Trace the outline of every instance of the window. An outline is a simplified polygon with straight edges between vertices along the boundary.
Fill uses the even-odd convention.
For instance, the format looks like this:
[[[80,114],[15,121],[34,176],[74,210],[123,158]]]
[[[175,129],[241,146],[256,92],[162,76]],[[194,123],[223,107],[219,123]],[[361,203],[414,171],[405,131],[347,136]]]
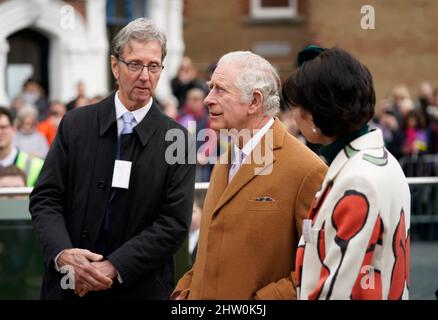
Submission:
[[[107,0],[107,25],[125,25],[136,18],[140,17],[147,16],[147,0]]]
[[[263,19],[265,18],[270,19],[277,19],[292,18],[296,16],[298,12],[297,7],[297,0],[250,0],[250,13],[253,18],[258,19]]]

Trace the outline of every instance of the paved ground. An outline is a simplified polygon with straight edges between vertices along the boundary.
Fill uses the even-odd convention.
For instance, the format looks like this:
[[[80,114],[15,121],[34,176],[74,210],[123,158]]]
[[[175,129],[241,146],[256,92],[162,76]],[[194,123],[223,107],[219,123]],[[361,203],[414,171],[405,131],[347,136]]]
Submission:
[[[411,256],[410,260],[411,266],[410,273],[411,277],[410,292],[410,300],[436,300],[435,291],[438,290],[438,241],[411,241]]]

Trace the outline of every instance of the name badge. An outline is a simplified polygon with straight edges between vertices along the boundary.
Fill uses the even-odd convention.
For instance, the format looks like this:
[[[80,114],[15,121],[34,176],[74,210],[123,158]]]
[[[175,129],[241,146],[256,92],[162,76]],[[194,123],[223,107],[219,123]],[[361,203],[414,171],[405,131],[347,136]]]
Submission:
[[[131,161],[116,160],[115,162],[113,175],[112,182],[112,187],[117,188],[129,189],[130,175],[131,171],[132,163]]]
[[[306,243],[311,243],[311,234],[312,220],[310,219],[304,219],[303,222],[302,228],[302,232],[303,238]]]

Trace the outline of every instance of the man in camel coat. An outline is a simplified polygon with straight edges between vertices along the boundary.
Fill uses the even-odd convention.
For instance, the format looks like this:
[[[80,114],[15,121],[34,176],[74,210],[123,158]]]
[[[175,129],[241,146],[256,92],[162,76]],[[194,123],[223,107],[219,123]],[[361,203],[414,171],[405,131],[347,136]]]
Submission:
[[[320,186],[327,169],[325,165],[314,153],[292,136],[275,116],[279,108],[279,78],[274,68],[263,58],[250,52],[232,52],[221,58],[209,84],[211,90],[205,101],[210,113],[211,127],[216,130],[228,129],[234,142],[214,167],[204,205],[196,260],[194,266],[179,281],[172,295],[172,299],[295,299],[296,294],[293,276],[297,242],[301,235],[302,220],[306,217],[313,198]],[[244,131],[251,132],[248,141],[243,140]]]

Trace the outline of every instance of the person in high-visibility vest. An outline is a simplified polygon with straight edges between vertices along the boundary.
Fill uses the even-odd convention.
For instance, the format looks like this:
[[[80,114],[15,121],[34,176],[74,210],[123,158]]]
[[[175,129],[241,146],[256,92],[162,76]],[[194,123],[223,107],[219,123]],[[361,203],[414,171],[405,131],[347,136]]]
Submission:
[[[15,165],[26,173],[27,178],[26,179],[26,185],[29,187],[34,186],[44,163],[44,161],[38,157],[32,156],[22,151],[19,151],[15,160]]]
[[[12,145],[13,136],[14,132],[12,122],[12,117],[10,111],[6,108],[0,106],[0,167],[6,167],[14,165],[26,173],[26,185],[30,187],[34,186],[44,163],[44,160],[21,151]]]

